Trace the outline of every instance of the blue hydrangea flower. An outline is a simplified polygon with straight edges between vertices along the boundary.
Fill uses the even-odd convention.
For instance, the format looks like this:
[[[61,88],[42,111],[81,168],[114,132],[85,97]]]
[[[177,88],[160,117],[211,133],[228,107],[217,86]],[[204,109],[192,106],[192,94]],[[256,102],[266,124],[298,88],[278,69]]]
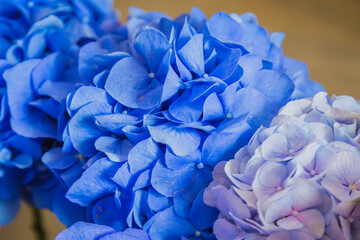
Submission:
[[[72,165],[68,162],[69,158],[80,160],[75,157],[77,153],[68,154],[68,157],[61,157],[55,154],[51,155],[56,148],[62,145],[61,136],[68,117],[66,113],[65,100],[67,94],[75,89],[77,84],[82,82],[78,70],[79,48],[85,44],[103,38],[110,39],[117,43],[126,38],[112,6],[112,1],[83,0],[41,1],[19,1],[1,0],[0,21],[0,150],[0,194],[1,208],[4,213],[0,221],[0,225],[9,223],[15,215],[19,206],[21,188],[22,197],[30,203],[40,208],[48,208],[55,212],[64,224],[69,225],[77,221],[85,220],[85,209],[70,202],[65,198],[65,193],[74,181],[81,175],[83,162],[74,160]],[[49,150],[45,158],[45,165],[41,161],[41,155]]]
[[[322,87],[308,79],[306,67],[301,63],[284,58],[281,48],[282,34],[278,33],[270,34],[257,23],[256,17],[252,14],[241,15],[218,13],[209,19],[198,9],[194,8],[191,12],[172,20],[158,12],[146,13],[137,9],[131,9],[131,15],[126,25],[128,40],[122,40],[119,45],[107,44],[101,41],[86,44],[79,51],[84,53],[79,70],[85,79],[93,81],[93,85],[80,87],[67,96],[67,108],[70,118],[63,135],[64,144],[63,151],[68,152],[76,151],[89,158],[86,171],[69,189],[66,197],[71,201],[88,208],[90,222],[110,226],[118,231],[131,227],[144,229],[152,239],[215,239],[211,229],[218,213],[203,203],[203,190],[212,180],[211,172],[215,165],[225,159],[230,159],[240,147],[245,145],[261,125],[268,126],[280,108],[293,98],[314,96]],[[95,56],[88,60],[86,56]]]
[[[118,239],[129,240],[149,240],[148,234],[140,229],[127,229],[121,232],[117,232],[112,228],[108,226],[94,224],[83,222],[78,222],[73,225],[59,234],[55,239],[58,240],[74,239],[85,240],[114,240]]]
[[[338,96],[328,99],[326,92],[320,92],[312,98],[308,98],[292,101],[281,109],[268,128],[261,127],[250,140],[248,145],[240,149],[233,160],[221,162],[216,166],[212,174],[214,179],[206,189],[204,195],[204,200],[207,205],[217,208],[220,213],[214,225],[214,233],[218,239],[248,238],[265,239],[350,239],[358,235],[360,218],[359,210],[359,154],[360,146],[358,141],[359,131],[358,121],[360,112],[360,105],[354,98],[347,96]]]

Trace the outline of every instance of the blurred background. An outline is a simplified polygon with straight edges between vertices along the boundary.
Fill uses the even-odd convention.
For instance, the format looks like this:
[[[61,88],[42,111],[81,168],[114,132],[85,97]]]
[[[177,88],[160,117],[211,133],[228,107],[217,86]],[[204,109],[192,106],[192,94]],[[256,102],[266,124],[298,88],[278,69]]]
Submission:
[[[360,99],[360,0],[249,0],[141,0],[114,0],[116,8],[121,12],[121,18],[124,23],[128,15],[127,9],[131,6],[136,6],[148,11],[156,10],[164,12],[173,17],[185,12],[190,12],[191,8],[195,6],[199,8],[209,17],[218,11],[233,12],[237,13],[252,12],[256,14],[260,24],[272,32],[285,32],[286,36],[283,44],[284,54],[290,57],[306,62],[310,70],[310,78],[321,83],[330,94],[340,95],[344,94],[353,96]],[[32,230],[31,209],[24,203],[19,214],[13,223],[0,229],[0,240],[6,240],[22,239],[31,240],[35,239]],[[59,223],[53,214],[47,210],[43,211],[45,227],[48,233],[48,239],[54,239],[57,233],[66,228]]]

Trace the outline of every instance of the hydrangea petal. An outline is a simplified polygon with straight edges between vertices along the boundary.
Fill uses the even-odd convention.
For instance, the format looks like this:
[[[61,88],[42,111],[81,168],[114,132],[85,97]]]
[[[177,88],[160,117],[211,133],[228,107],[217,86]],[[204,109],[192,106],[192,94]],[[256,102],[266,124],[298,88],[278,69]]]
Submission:
[[[181,128],[177,128],[175,124],[169,123],[166,123],[155,126],[147,126],[154,141],[168,145],[176,155],[180,156],[184,156],[189,154],[195,150],[200,144],[200,136],[197,131],[193,129]]]

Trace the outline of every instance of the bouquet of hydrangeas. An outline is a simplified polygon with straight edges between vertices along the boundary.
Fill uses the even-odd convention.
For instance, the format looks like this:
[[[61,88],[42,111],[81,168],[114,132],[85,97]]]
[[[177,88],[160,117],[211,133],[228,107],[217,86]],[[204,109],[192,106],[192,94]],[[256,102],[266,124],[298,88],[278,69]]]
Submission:
[[[15,217],[21,198],[37,208],[50,208],[68,228],[58,235],[57,239],[232,239],[346,239],[359,232],[357,181],[358,149],[357,137],[359,106],[351,97],[336,97],[329,103],[321,85],[309,79],[306,65],[283,55],[281,44],[285,34],[270,33],[258,24],[255,14],[247,13],[241,15],[219,12],[208,19],[198,8],[172,19],[161,12],[147,12],[131,7],[129,19],[122,26],[110,0],[44,0],[28,1],[0,0],[0,63],[0,211],[0,224],[8,224]]]

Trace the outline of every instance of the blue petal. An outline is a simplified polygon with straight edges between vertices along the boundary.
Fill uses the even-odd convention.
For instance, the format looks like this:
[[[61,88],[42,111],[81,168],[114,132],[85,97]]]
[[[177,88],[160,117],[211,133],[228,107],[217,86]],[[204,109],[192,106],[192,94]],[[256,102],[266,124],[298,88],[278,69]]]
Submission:
[[[115,163],[106,159],[99,159],[84,172],[80,179],[75,182],[71,187],[67,193],[66,196],[69,200],[82,206],[88,206],[92,202],[110,193],[113,193],[116,188],[116,185],[111,179],[115,172],[121,165],[121,163]]]
[[[166,149],[165,158],[165,162],[167,167],[174,170],[184,167],[190,163],[200,162],[201,158],[201,153],[199,149],[197,149],[190,154],[189,155],[181,156],[181,157],[176,155],[172,152],[170,148],[168,148]]]
[[[188,69],[196,74],[201,77],[202,77],[205,72],[204,66],[204,62],[203,41],[203,35],[201,34],[195,34],[178,52],[178,54],[180,58],[188,68]]]
[[[136,36],[134,40],[134,47],[136,50],[143,58],[153,73],[157,72],[161,61],[164,56],[171,46],[163,33],[152,27],[145,27],[139,31]],[[151,41],[148,40],[151,39]]]
[[[127,228],[124,232],[118,232],[107,235],[101,238],[100,240],[114,240],[118,239],[125,240],[149,240],[149,238],[148,234],[144,231],[140,229]]]
[[[162,125],[152,126],[147,126],[153,139],[157,142],[165,144],[169,146],[176,155],[180,156],[184,156],[189,154],[195,150],[200,144],[201,139],[200,135],[196,130],[192,129],[188,129],[176,128],[176,125],[171,123],[160,124]]]
[[[151,176],[151,170],[146,170],[140,174],[135,183],[133,189],[135,191],[146,187],[151,185],[151,180],[150,182]]]
[[[116,138],[106,136],[102,137],[101,137],[96,140],[95,145],[96,149],[103,152],[107,155],[109,159],[115,162],[122,162],[127,160],[128,158],[128,154],[132,148],[133,146],[130,141],[126,140],[121,140]]]
[[[27,154],[19,154],[21,155],[17,155],[13,160],[12,158],[12,164],[18,168],[21,169],[29,168],[33,163],[33,157]]]
[[[116,183],[122,188],[131,188],[134,184],[136,180],[136,176],[135,176],[130,172],[130,168],[128,162],[125,162],[117,171],[112,179],[115,183]]]
[[[99,102],[111,104],[113,103],[113,101],[109,95],[102,89],[91,86],[82,86],[76,90],[71,99],[70,105],[68,106],[69,110],[73,111],[77,111],[78,110],[82,107],[90,103],[95,102]]]
[[[52,98],[58,102],[61,102],[67,95],[69,93],[75,89],[75,85],[72,83],[63,82],[59,82],[45,81],[37,90],[37,92],[41,95],[48,96]]]
[[[188,24],[187,16],[184,21],[183,26],[180,32],[179,36],[177,40],[178,41],[177,45],[178,49],[182,48],[191,38],[196,32],[193,28],[193,27]]]
[[[153,170],[152,175],[151,182],[154,188],[160,193],[167,197],[176,197],[183,196],[191,201],[195,199],[198,193],[210,183],[211,179],[211,175],[210,170],[202,165],[198,165],[200,168],[193,163],[191,163],[184,167],[179,169],[173,170],[166,168],[160,160],[155,166]]]
[[[82,207],[77,204],[70,202],[65,196],[63,191],[55,191],[55,195],[56,194],[53,198],[52,205],[52,210],[56,215],[60,222],[67,226],[69,226],[79,221],[86,221],[87,219],[86,212],[86,208]]]
[[[55,239],[56,240],[65,240],[77,238],[75,239],[80,240],[94,240],[111,233],[115,232],[116,231],[112,228],[108,226],[100,225],[89,223],[81,222],[77,222],[69,228],[61,232]]]
[[[62,80],[64,73],[66,69],[67,59],[63,54],[58,53],[54,53],[47,56],[43,59],[40,61],[38,65],[34,67],[32,74],[32,83],[35,89],[38,89],[44,82],[45,81],[55,81]]]
[[[218,209],[207,206],[203,201],[203,198],[204,190],[199,193],[192,206],[190,213],[190,218],[195,228],[200,231],[203,231],[207,229],[212,229],[213,225],[219,214]]]
[[[78,111],[73,117],[70,121],[68,125],[69,131],[69,135],[75,149],[85,156],[92,156],[95,152],[95,147],[94,145],[97,138],[104,136],[104,132],[96,126],[94,117],[95,115],[108,114],[112,112],[112,107],[105,103],[98,102],[94,102],[85,106]]]
[[[206,99],[204,103],[203,110],[203,121],[220,120],[224,115],[224,110],[221,102],[216,93],[212,93]]]
[[[219,162],[224,160],[228,160],[232,159],[237,150],[243,146],[247,144],[254,132],[254,131],[249,125],[238,119],[232,119],[235,123],[232,129],[223,132],[218,130],[207,137],[203,145],[202,150],[202,162],[207,165],[214,167]]]
[[[203,99],[198,99],[194,101],[190,101],[190,99],[191,91],[186,91],[170,105],[169,110],[170,114],[177,119],[182,121],[185,122],[193,122],[197,121],[200,117],[202,113],[203,101]]]
[[[105,84],[105,89],[111,96],[122,104],[128,107],[134,108],[138,108],[137,100],[140,93],[144,88],[148,84],[149,80],[148,72],[145,66],[136,59],[132,57],[128,57],[119,61],[115,64],[111,70],[107,80]]]
[[[110,195],[97,201],[95,205],[92,208],[92,220],[95,222],[93,223],[109,226],[113,228],[118,231],[123,229],[127,227],[126,221],[126,217],[119,208],[114,200],[114,196]]]
[[[30,60],[21,63],[12,68],[5,71],[3,76],[7,84],[8,96],[8,102],[12,118],[11,119],[11,124],[14,131],[21,135],[32,138],[43,137],[49,137],[56,138],[56,122],[52,119],[48,119],[46,115],[39,110],[28,106],[27,103],[35,99],[34,98],[31,85],[31,73],[34,68],[39,62],[38,60]]]
[[[170,66],[166,75],[164,82],[161,99],[161,102],[163,102],[167,100],[173,96],[178,92],[178,90],[183,88],[183,85],[181,80],[175,72],[171,66]]]
[[[130,171],[134,174],[138,174],[137,173],[154,165],[157,160],[161,157],[162,153],[161,149],[159,148],[158,144],[153,141],[151,137],[147,139],[142,141],[137,144],[133,147],[129,153],[128,158],[128,162],[130,167]]]
[[[171,199],[162,195],[152,188],[149,188],[149,194],[147,202],[149,206],[153,211],[158,212],[159,212],[171,206]]]
[[[96,125],[103,129],[116,133],[120,135],[122,131],[125,126],[134,125],[140,122],[139,118],[128,114],[122,114],[118,113],[120,114],[111,114],[101,115],[95,116],[96,121]]]
[[[233,42],[235,38],[236,39],[241,39],[241,34],[244,34],[243,33],[239,24],[229,15],[223,12],[220,12],[215,14],[208,20],[207,25],[209,31],[211,35],[222,42]]]
[[[186,218],[190,217],[189,216],[192,205],[192,203],[186,200],[181,197],[175,197],[174,199],[173,197],[174,205],[174,212],[181,217]]]
[[[33,34],[28,43],[27,52],[26,54],[28,59],[31,59],[40,58],[43,56],[45,48],[46,48],[46,39],[45,34],[44,32],[40,32],[35,34]]]
[[[149,235],[151,239],[177,239],[183,236],[189,236],[195,232],[194,228],[188,219],[177,216],[174,211],[173,207],[171,207],[154,216],[155,220],[151,226],[149,231]]]
[[[202,27],[206,22],[207,18],[205,14],[198,8],[197,7],[193,7],[190,14],[189,21],[190,25],[192,26],[199,32]]]
[[[278,104],[280,107],[286,104],[289,100],[291,95],[294,90],[294,85],[290,79],[284,74],[278,71],[270,70],[263,70],[257,73],[257,78],[249,84],[249,87],[252,87],[263,93],[266,96],[274,102]]]

